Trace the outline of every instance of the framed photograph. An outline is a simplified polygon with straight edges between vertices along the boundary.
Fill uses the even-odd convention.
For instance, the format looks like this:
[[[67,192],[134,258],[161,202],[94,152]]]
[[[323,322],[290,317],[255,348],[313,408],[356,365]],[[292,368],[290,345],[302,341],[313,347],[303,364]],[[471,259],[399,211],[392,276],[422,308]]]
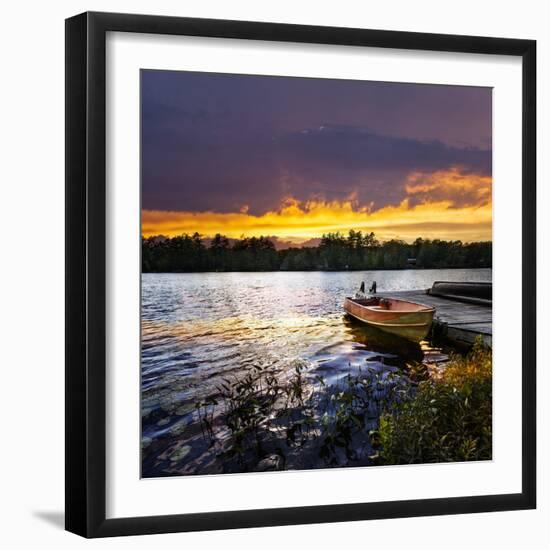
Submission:
[[[87,12],[66,20],[66,528],[80,536],[97,537],[526,509],[535,508],[535,176],[536,44],[528,40]]]

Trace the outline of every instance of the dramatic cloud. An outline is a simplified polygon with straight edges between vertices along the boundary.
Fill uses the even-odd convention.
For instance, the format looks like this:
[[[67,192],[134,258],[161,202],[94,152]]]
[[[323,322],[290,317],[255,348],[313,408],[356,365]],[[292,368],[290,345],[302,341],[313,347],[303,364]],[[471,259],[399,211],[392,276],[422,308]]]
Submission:
[[[281,140],[285,157],[297,164],[321,169],[329,167],[334,170],[360,171],[365,169],[376,172],[385,172],[389,170],[423,170],[428,171],[445,168],[451,165],[459,165],[470,170],[489,174],[491,169],[491,151],[474,148],[452,147],[437,140],[427,142],[416,139],[389,136],[377,134],[365,128],[342,126],[322,126],[315,129],[308,129],[285,136]]]
[[[409,175],[404,189],[411,200],[412,205],[419,202],[431,202],[445,200],[450,201],[453,207],[490,205],[492,201],[492,177],[485,175],[466,175],[456,168],[450,170],[431,173],[414,172]]]
[[[474,148],[451,147],[439,141],[425,142],[413,139],[378,135],[362,128],[322,126],[266,140],[259,137],[253,142],[244,141],[237,137],[229,142],[210,140],[207,146],[199,147],[200,134],[195,137],[197,142],[181,149],[178,156],[165,151],[161,163],[154,166],[160,173],[156,175],[150,174],[149,164],[145,164],[144,176],[164,182],[165,206],[176,205],[200,210],[211,209],[221,212],[235,211],[246,204],[252,213],[262,213],[277,206],[285,196],[291,195],[302,201],[315,197],[330,200],[342,200],[353,193],[360,202],[373,204],[377,207],[402,201],[407,194],[404,183],[411,172],[431,172],[454,167],[462,172],[482,173],[489,176],[491,172],[491,152]],[[144,204],[150,204],[148,196],[144,193]]]
[[[408,193],[403,183],[411,172],[430,173],[453,168],[460,179],[464,173],[475,173],[487,175],[490,182],[491,166],[491,151],[474,148],[462,148],[449,146],[440,141],[428,142],[407,138],[379,135],[363,128],[336,126],[322,126],[315,129],[309,129],[281,137],[280,142],[280,163],[287,173],[285,191],[302,200],[314,195],[330,199],[337,198],[353,193],[360,202],[372,204],[377,207],[402,201]],[[441,182],[442,188],[446,182]]]
[[[452,200],[441,197],[436,200],[413,203],[408,197],[396,205],[389,205],[375,211],[369,206],[362,206],[352,199],[340,202],[316,200],[301,202],[293,198],[288,198],[275,210],[256,215],[246,211],[227,213],[208,211],[166,211],[144,210],[142,214],[142,232],[145,237],[162,234],[168,236],[197,232],[209,237],[219,232],[231,238],[239,238],[245,236],[276,235],[280,241],[290,241],[295,244],[303,244],[307,241],[318,238],[324,233],[339,231],[346,232],[351,228],[370,232],[374,231],[378,237],[384,240],[395,238],[412,240],[418,237],[460,239],[465,241],[490,240],[492,232],[492,204],[484,196],[481,204],[458,205]],[[485,182],[485,176],[463,175],[463,188],[474,188],[477,182]],[[436,181],[438,176],[443,181],[459,177],[454,172],[435,175],[425,181]],[[418,188],[413,188],[412,197],[417,194]]]
[[[295,243],[318,238],[323,231],[353,228],[378,228],[387,235],[408,237],[413,228],[424,230],[423,236],[461,235],[471,241],[490,234],[491,183],[491,89],[483,88],[259,76],[231,75],[166,71],[143,71],[142,76],[142,197],[144,234],[194,232],[210,235],[219,231],[233,237],[259,233]],[[473,225],[467,229],[460,212]]]

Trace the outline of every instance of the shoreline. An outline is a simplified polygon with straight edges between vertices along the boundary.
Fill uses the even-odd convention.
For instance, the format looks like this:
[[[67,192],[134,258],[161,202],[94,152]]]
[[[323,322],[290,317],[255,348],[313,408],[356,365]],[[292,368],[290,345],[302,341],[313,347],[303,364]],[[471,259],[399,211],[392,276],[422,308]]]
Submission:
[[[182,274],[205,273],[215,273],[219,274],[228,273],[321,273],[336,273],[359,272],[410,271],[432,271],[465,270],[492,270],[492,267],[440,267],[418,268],[381,268],[359,269],[332,269],[298,270],[225,270],[223,271],[219,270],[175,271],[141,271],[141,275],[148,274]]]

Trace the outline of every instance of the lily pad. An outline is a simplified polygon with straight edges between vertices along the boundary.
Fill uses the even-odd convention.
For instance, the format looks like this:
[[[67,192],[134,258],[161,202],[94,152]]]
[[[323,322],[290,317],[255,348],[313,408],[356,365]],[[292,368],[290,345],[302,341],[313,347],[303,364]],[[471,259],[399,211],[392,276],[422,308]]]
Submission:
[[[191,450],[191,446],[185,445],[175,451],[170,457],[170,461],[173,462],[179,461],[187,456]]]

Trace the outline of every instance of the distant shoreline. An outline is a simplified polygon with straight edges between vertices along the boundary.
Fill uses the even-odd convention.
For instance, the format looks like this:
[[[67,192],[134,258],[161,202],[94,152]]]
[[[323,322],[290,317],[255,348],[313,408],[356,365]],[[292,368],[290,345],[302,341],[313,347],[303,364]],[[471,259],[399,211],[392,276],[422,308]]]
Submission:
[[[199,272],[340,271],[397,270],[440,268],[492,268],[492,242],[481,242],[463,243],[459,241],[426,240],[419,237],[411,244],[396,240],[381,243],[372,232],[364,235],[361,231],[350,230],[348,236],[338,233],[322,234],[319,246],[313,247],[277,250],[273,242],[265,237],[246,238],[230,243],[228,237],[218,234],[207,243],[198,233],[171,238],[157,237],[142,240],[141,253],[142,272]]]
[[[396,271],[427,271],[460,270],[492,270],[492,267],[482,266],[484,267],[429,267],[425,268],[421,267],[417,268],[412,267],[408,268],[383,268],[361,269],[322,269],[300,270],[224,270],[226,271],[216,270],[188,271],[142,271],[141,274],[169,274],[212,273],[217,273],[221,274],[226,273],[313,273],[324,272],[328,273],[357,272],[373,272]]]

